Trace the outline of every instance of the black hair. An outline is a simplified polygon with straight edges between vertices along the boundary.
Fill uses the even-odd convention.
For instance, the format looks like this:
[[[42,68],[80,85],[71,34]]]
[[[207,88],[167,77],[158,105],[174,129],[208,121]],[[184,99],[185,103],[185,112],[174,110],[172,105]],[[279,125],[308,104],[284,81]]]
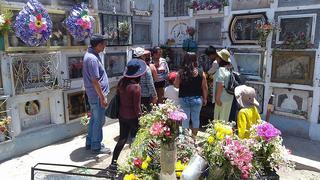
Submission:
[[[220,67],[224,67],[231,64],[229,63],[231,62],[227,62],[223,60],[220,58],[221,59],[219,63],[218,62],[219,66]]]
[[[217,51],[216,53],[216,48],[212,46],[209,46],[209,47],[205,49],[205,54],[208,56],[214,54],[212,55],[216,55]]]
[[[161,48],[158,46],[157,46],[153,47],[153,49],[151,50],[151,54],[152,56],[158,52],[159,51],[161,51]]]
[[[188,53],[184,55],[183,62],[179,71],[181,81],[184,82],[188,82],[193,76],[193,72],[195,67],[198,67],[197,57],[195,53]]]
[[[91,47],[95,47],[99,45],[99,44],[104,42],[106,40],[90,40],[90,43]]]

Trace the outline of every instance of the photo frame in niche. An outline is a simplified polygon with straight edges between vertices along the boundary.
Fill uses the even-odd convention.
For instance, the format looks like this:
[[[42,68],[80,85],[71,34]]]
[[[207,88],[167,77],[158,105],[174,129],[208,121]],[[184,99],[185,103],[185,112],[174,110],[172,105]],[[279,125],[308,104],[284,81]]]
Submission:
[[[68,91],[64,92],[65,106],[66,122],[71,122],[77,120],[82,117],[86,115],[87,111],[88,113],[90,109],[90,106],[85,91],[77,90],[70,90],[72,91]]]
[[[82,78],[83,76],[82,72],[83,64],[83,56],[71,56],[67,58],[68,68],[69,77],[67,78],[71,79],[75,79]]]
[[[241,53],[235,52],[234,55],[235,60],[236,60],[239,72],[246,77],[247,80],[262,80],[263,70],[263,61],[261,53]]]
[[[308,5],[319,4],[320,1],[318,0],[302,0],[304,1],[300,0],[278,0],[278,7],[283,7],[298,6],[303,6]]]
[[[273,53],[272,72],[271,81],[273,82],[293,84],[297,84],[312,85],[313,81],[314,68],[315,60],[315,52],[305,51],[298,51],[294,52],[290,51],[278,51]]]
[[[232,1],[232,4],[231,9],[234,11],[239,10],[254,9],[269,8],[270,6],[270,0],[234,0],[236,1]]]
[[[119,15],[101,14],[100,19],[101,17],[101,22],[103,34],[107,36],[107,45],[110,46],[127,46],[132,44],[132,16],[124,15]]]
[[[253,14],[246,14],[234,15],[231,22],[229,29],[229,34],[232,44],[241,45],[241,44],[246,45],[254,45],[258,44],[259,35],[257,30],[256,29],[257,25],[267,23],[267,18],[265,14],[266,13],[257,13]]]
[[[314,43],[315,38],[316,24],[316,18],[317,14],[299,14],[297,15],[286,15],[278,16],[278,22],[280,27],[280,31],[277,31],[276,36],[276,44],[283,44],[286,39],[292,37],[298,37],[302,35],[305,36],[306,40],[310,40],[310,43]]]
[[[127,62],[127,54],[125,53],[107,53],[106,55],[105,53],[104,61],[105,69],[107,73],[108,77],[122,76],[126,66]]]
[[[274,113],[302,119],[306,119],[308,118],[311,111],[312,93],[313,92],[298,90],[274,88],[273,93],[275,95],[274,106],[275,104],[275,109]]]
[[[223,19],[219,19],[212,19],[204,20],[200,20],[196,22],[197,26],[197,39],[199,44],[209,44],[207,43],[214,44],[221,44],[222,42],[222,35],[221,28],[222,30]],[[209,32],[211,33],[208,33]]]
[[[134,44],[150,44],[152,43],[151,32],[152,28],[151,27],[151,22],[135,22],[133,26],[133,40]]]

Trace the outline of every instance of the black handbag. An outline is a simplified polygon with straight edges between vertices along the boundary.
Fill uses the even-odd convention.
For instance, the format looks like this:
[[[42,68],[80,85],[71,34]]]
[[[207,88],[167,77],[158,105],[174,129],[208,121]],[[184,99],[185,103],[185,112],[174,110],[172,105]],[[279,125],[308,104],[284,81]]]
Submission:
[[[110,118],[113,119],[115,119],[119,117],[119,113],[120,101],[120,97],[118,93],[111,99],[111,100],[105,112],[105,115]]]

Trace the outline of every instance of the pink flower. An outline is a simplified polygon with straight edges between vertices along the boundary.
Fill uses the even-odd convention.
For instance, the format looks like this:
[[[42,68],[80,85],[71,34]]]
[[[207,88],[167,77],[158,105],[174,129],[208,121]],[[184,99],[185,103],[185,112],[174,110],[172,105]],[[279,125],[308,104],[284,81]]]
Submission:
[[[163,122],[154,122],[149,131],[151,135],[158,136],[160,136],[163,132]]]
[[[258,136],[262,137],[264,140],[268,142],[274,138],[282,134],[281,133],[281,132],[271,124],[266,122],[267,123],[260,124],[262,125],[257,126],[257,130]]]
[[[139,158],[134,158],[133,162],[136,167],[141,168],[142,162],[143,161]]]
[[[177,110],[169,112],[169,116],[168,114],[169,119],[173,120],[174,121],[182,121],[187,119],[187,115],[183,112],[181,111],[183,110]]]

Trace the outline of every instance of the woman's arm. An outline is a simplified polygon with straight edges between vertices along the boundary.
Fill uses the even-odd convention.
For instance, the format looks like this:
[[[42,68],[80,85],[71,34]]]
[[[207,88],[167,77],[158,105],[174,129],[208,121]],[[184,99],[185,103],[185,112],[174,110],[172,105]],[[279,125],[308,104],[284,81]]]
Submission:
[[[202,90],[203,102],[203,106],[206,106],[207,102],[208,90],[207,82],[205,73],[203,71],[203,73],[202,77],[203,75],[202,82]]]
[[[180,84],[180,76],[178,72],[174,82],[174,87],[179,88]]]
[[[134,112],[136,116],[136,117],[140,117],[141,113],[141,87],[138,85],[133,85],[132,89],[133,95],[133,106]]]

